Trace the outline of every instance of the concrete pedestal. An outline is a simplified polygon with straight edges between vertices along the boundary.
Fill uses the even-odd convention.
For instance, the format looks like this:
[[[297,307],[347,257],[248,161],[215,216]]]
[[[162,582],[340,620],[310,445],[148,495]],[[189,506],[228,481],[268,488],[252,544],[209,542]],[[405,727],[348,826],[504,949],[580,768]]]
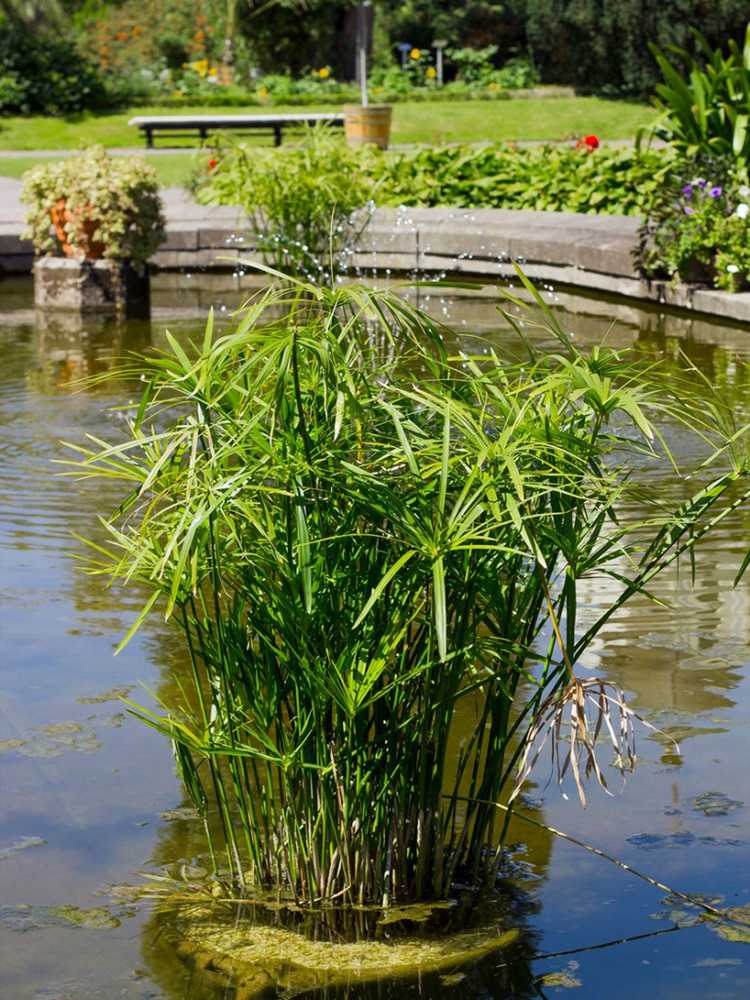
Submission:
[[[145,317],[149,314],[150,294],[148,269],[138,270],[128,262],[108,259],[86,260],[68,258],[42,257],[34,262],[34,304],[38,309],[82,313],[92,313],[122,317]]]

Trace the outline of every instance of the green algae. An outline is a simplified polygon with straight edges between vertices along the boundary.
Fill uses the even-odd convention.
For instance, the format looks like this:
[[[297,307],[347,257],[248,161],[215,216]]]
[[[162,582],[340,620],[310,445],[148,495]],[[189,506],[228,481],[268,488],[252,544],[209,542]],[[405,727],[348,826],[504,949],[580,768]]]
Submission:
[[[272,986],[277,990],[300,991],[331,988],[386,979],[390,980],[444,972],[450,980],[459,981],[461,967],[516,944],[522,933],[518,928],[505,929],[495,924],[433,937],[400,937],[395,941],[369,939],[349,942],[311,940],[294,931],[275,926],[222,919],[211,906],[195,906],[186,913],[176,912],[170,922],[174,948],[183,961],[196,968],[220,972],[230,977],[238,1000],[253,1000]]]
[[[58,906],[53,906],[48,908],[50,914],[64,921],[73,926],[92,930],[111,929],[121,926],[121,920],[112,914],[109,910],[103,907],[83,908],[68,904]]]
[[[716,934],[725,940],[737,943],[750,944],[750,903],[743,906],[729,908],[723,911],[727,918],[727,922],[721,921],[710,921],[709,925]]]
[[[571,989],[572,988],[579,988],[583,985],[581,981],[566,971],[559,971],[546,974],[542,976],[539,982],[546,987]]]
[[[169,821],[173,821],[196,820],[200,818],[196,809],[188,806],[182,806],[169,810],[162,811],[159,815],[162,820]]]
[[[0,906],[0,925],[10,930],[22,933],[52,927],[67,927],[94,930],[112,929],[120,926],[121,920],[109,910],[103,907],[83,908],[68,904],[52,906],[43,905],[19,904],[14,906]]]
[[[78,704],[88,705],[99,704],[111,701],[117,701],[127,697],[132,690],[132,686],[117,686],[99,694],[90,696],[82,696],[75,699]]]
[[[73,721],[64,721],[35,727],[33,737],[0,741],[0,753],[14,751],[24,757],[48,759],[60,757],[67,752],[93,752],[101,748],[101,744],[92,728]]]
[[[24,836],[5,847],[0,849],[0,861],[5,860],[18,852],[29,848],[43,846],[48,842],[45,839],[37,836]]]

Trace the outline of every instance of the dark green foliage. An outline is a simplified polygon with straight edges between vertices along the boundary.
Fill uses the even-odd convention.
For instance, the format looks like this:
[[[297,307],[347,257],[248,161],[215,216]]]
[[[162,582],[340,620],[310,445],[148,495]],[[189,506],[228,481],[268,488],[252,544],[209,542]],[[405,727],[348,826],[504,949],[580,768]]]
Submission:
[[[746,164],[750,153],[750,26],[747,26],[743,49],[731,38],[726,53],[723,46],[712,50],[704,36],[696,32],[693,37],[701,52],[696,59],[684,50],[673,49],[674,58],[670,59],[655,47],[651,47],[663,78],[656,88],[657,95],[654,102],[663,114],[654,127],[657,134],[668,140],[688,159],[711,157],[737,158]]]
[[[0,24],[0,114],[34,113],[55,114],[67,114],[107,105],[107,97],[104,85],[96,69],[80,55],[71,41],[50,35],[34,34],[20,27]]]
[[[688,282],[708,283],[719,289],[735,292],[747,289],[750,281],[750,188],[743,182],[746,178],[733,159],[711,159],[704,156],[701,160],[682,160],[655,198],[641,232],[640,264],[649,276],[676,278]]]
[[[519,149],[497,145],[479,148],[464,146],[434,147],[387,156],[378,165],[376,199],[378,203],[430,206],[491,207],[577,212],[592,212],[631,215],[645,212],[672,169],[672,156],[664,152],[601,148],[593,152],[575,148],[553,146]]]
[[[379,24],[380,42],[389,51],[378,53],[385,59],[392,58],[395,44],[404,41],[421,48],[429,48],[435,39],[443,39],[453,48],[481,48],[492,45],[497,46],[498,66],[524,45],[524,0],[497,2],[490,0],[467,0],[461,4],[450,0],[407,0],[403,3],[396,0],[376,0],[376,11]]]
[[[649,41],[661,48],[674,44],[695,49],[690,33],[690,28],[699,28],[713,46],[725,43],[728,38],[742,39],[748,17],[748,4],[742,0],[666,0],[658,4],[650,0],[527,0],[527,33],[530,47],[545,79],[557,83],[568,83],[589,91],[610,91],[636,96],[650,96],[659,78],[657,66],[648,48]]]
[[[596,151],[554,146],[518,149],[502,145],[480,147],[462,146],[433,147],[383,155],[374,150],[349,151],[347,159],[360,178],[359,190],[369,190],[377,205],[485,207],[621,214],[645,214],[671,174],[675,158],[667,151],[600,148]],[[220,167],[201,188],[202,199],[222,204],[243,205],[247,212],[253,212],[252,195],[247,173],[247,154],[239,147],[222,155]],[[305,154],[283,153],[276,168],[267,172],[285,178],[280,188],[292,199],[295,188],[304,193],[312,184],[294,165],[305,163]],[[330,170],[321,159],[314,186],[320,191],[341,186],[335,175],[341,156],[330,159]]]

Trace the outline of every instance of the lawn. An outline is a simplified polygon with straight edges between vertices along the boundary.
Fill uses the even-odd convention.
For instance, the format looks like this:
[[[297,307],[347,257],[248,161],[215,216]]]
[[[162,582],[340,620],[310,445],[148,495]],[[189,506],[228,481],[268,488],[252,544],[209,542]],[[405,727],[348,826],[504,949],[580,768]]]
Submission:
[[[420,143],[528,140],[564,140],[591,133],[607,140],[632,138],[639,127],[653,120],[655,113],[648,105],[589,97],[564,97],[489,101],[402,103],[394,105],[392,143]],[[177,109],[155,107],[134,109],[115,114],[89,114],[65,118],[41,117],[11,117],[0,120],[0,150],[75,149],[82,145],[97,143],[110,147],[138,145],[142,141],[135,129],[127,125],[129,118],[136,114],[194,114],[198,113],[227,114],[242,113],[238,108],[202,108],[197,106]],[[252,107],[247,113],[300,113],[300,107],[277,107],[270,109]],[[309,111],[340,110],[315,105]],[[8,175],[8,168],[3,164],[2,173]]]
[[[155,168],[159,178],[160,186],[185,186],[189,180],[193,169],[195,159],[192,155],[183,153],[150,156],[147,161]],[[29,156],[8,158],[0,157],[0,176],[19,178],[32,167],[40,163],[49,163],[54,161],[47,157],[36,157],[31,154]]]

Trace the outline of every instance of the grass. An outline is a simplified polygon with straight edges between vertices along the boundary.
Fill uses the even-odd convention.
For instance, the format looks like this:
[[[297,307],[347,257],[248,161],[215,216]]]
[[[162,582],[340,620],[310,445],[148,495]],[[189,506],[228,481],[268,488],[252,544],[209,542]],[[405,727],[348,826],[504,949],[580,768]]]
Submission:
[[[189,180],[194,162],[194,157],[184,153],[176,153],[148,157],[148,162],[156,169],[160,186],[184,186]],[[16,178],[21,178],[26,171],[39,164],[51,162],[50,158],[30,156],[7,158],[0,157],[0,176]]]
[[[397,143],[418,143],[532,140],[561,140],[592,133],[606,140],[633,138],[638,127],[651,121],[656,113],[646,105],[591,97],[565,97],[499,101],[400,103],[394,106],[392,142]],[[67,118],[51,117],[12,117],[0,120],[0,150],[74,149],[86,144],[100,143],[106,147],[135,146],[141,143],[138,133],[126,123],[135,114],[239,114],[243,109],[188,107],[177,110],[155,106],[107,114],[86,114]],[[316,111],[339,110],[316,105],[305,109],[281,106],[271,109],[249,108],[247,113],[298,113],[302,110]]]

